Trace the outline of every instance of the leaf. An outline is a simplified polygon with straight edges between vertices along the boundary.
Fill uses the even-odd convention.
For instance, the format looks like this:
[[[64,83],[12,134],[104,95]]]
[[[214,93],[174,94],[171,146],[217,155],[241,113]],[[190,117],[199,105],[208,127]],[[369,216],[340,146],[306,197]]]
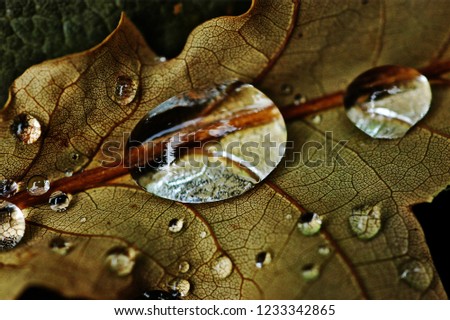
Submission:
[[[27,213],[27,236],[18,247],[0,255],[1,298],[15,298],[29,285],[43,284],[68,296],[95,298],[127,298],[136,296],[145,289],[167,289],[167,282],[178,276],[189,280],[193,288],[187,298],[269,298],[284,299],[371,298],[380,299],[447,298],[435,271],[421,230],[410,209],[413,204],[429,200],[450,182],[449,114],[444,106],[448,98],[447,86],[443,80],[433,89],[434,99],[431,113],[402,139],[392,141],[372,140],[360,132],[347,120],[342,107],[336,105],[340,94],[324,95],[343,88],[359,72],[378,64],[397,63],[420,67],[449,59],[446,5],[436,12],[425,3],[373,2],[320,6],[303,1],[297,18],[298,2],[254,1],[251,11],[239,17],[222,17],[204,23],[192,32],[182,53],[175,58],[159,65],[134,26],[124,16],[117,28],[102,44],[86,52],[46,62],[29,69],[15,81],[0,126],[0,166],[3,177],[23,181],[36,174],[50,176],[53,186],[74,194],[68,213],[55,213],[45,204],[46,196],[30,198],[23,192],[10,199]],[[253,190],[237,198],[212,204],[190,205],[159,199],[134,186],[128,175],[117,176],[114,168],[100,168],[102,143],[122,141],[123,133],[131,130],[147,111],[178,92],[234,78],[248,82],[255,81],[281,105],[290,105],[283,111],[287,115],[335,106],[318,114],[319,118],[308,117],[290,122],[288,135],[294,142],[286,157],[297,161],[280,166],[272,176]],[[349,223],[351,210],[364,205],[379,206],[381,213],[381,230],[373,239],[362,241],[352,233]],[[32,112],[44,126],[43,138],[33,145],[20,145],[9,133],[10,119],[24,111]],[[348,141],[334,158],[339,155],[344,163],[330,162],[314,168],[297,160],[309,156],[301,146],[313,140],[329,146],[325,131],[332,131],[332,148],[341,140]],[[118,246],[132,246],[140,252],[131,276],[119,277],[105,268],[105,259],[111,249]],[[425,265],[432,277],[430,287],[419,290],[400,279],[402,267],[413,259]],[[138,95],[132,103],[121,107],[112,101],[115,79],[124,73],[139,85]],[[297,229],[297,220],[306,209],[324,216],[320,235],[305,237]],[[231,276],[217,280],[212,269],[215,258],[229,256],[234,265]],[[60,236],[73,244],[73,250],[63,257],[48,249],[50,240]],[[272,262],[261,269],[255,268],[255,256],[264,250],[272,254]],[[302,274],[306,265],[318,265],[320,276],[314,281],[305,281]],[[299,108],[292,104],[299,87],[307,97],[319,97]],[[168,224],[173,218],[185,221],[182,231],[176,234],[168,232]],[[427,32],[422,26],[432,26],[433,39],[422,46],[417,45]],[[417,13],[423,23],[400,17],[397,12]],[[325,160],[326,147],[314,153],[308,160]],[[187,273],[180,275],[178,267],[181,261],[188,261],[191,267]],[[440,73],[435,65],[425,70],[437,79]],[[292,85],[293,94],[285,96],[281,86]],[[328,256],[317,253],[320,246],[330,248]],[[64,177],[67,169],[76,171],[72,177]],[[404,49],[414,45],[414,51]]]

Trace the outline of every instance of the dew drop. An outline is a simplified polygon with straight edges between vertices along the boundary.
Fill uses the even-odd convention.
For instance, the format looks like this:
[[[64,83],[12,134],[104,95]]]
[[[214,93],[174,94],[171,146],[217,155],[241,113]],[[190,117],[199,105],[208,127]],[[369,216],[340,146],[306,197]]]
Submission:
[[[286,214],[285,217],[286,220],[292,220],[293,216],[292,218],[292,214]]]
[[[318,214],[311,212],[305,212],[303,213],[302,213],[298,221],[297,226],[300,231],[303,235],[310,236],[315,234],[319,232],[321,228],[322,224],[322,220],[321,218]]]
[[[87,218],[85,217],[81,217],[80,219],[80,223],[85,223],[87,220]]]
[[[301,94],[296,94],[294,97],[294,105],[299,105],[306,102],[306,97]]]
[[[287,84],[282,84],[281,87],[281,93],[284,95],[288,95],[292,94],[293,90],[293,87],[291,85]]]
[[[60,191],[56,191],[51,194],[51,195],[49,199],[49,204],[51,209],[58,212],[62,212],[66,211],[70,203],[71,199],[71,195]]]
[[[318,114],[311,118],[312,123],[316,124],[320,124],[322,120],[322,116],[319,114]]]
[[[260,269],[266,266],[272,262],[272,257],[270,252],[261,252],[256,255],[256,267]]]
[[[142,294],[139,298],[139,299],[144,300],[177,300],[177,294],[172,293],[160,290],[150,290],[142,293]]]
[[[204,239],[205,237],[206,239],[207,233],[208,232],[203,231],[200,233],[200,238]]]
[[[66,255],[72,250],[73,246],[74,245],[70,242],[66,241],[62,238],[58,237],[59,238],[55,238],[50,241],[49,246],[52,251],[60,255]]]
[[[130,274],[134,268],[135,262],[137,256],[137,252],[134,248],[128,247],[116,247],[108,251],[106,259],[106,263],[111,271],[115,273],[119,276],[126,276]]]
[[[4,180],[0,180],[0,197],[3,197],[8,198],[14,195],[18,190],[18,185],[15,181],[8,179],[2,179]]]
[[[0,251],[11,249],[15,247],[21,240],[24,234],[25,230],[25,219],[23,214],[21,210],[15,205],[9,202],[4,201],[0,201]]]
[[[381,227],[381,211],[379,205],[373,206],[365,206],[353,209],[349,219],[350,226],[352,231],[356,234],[359,239],[368,240],[374,237],[379,231]]]
[[[131,175],[138,184],[147,191],[161,197],[181,202],[196,203],[218,201],[237,196],[247,191],[263,180],[281,162],[287,137],[285,123],[280,112],[270,99],[251,85],[238,83],[230,83],[207,89],[189,91],[171,98],[149,112],[137,125],[131,133],[127,146],[131,159],[139,159],[142,163],[131,169]],[[149,154],[157,155],[149,160]]]
[[[226,256],[223,255],[213,260],[213,261],[211,265],[213,275],[214,275],[221,279],[224,279],[231,275],[233,268],[233,264],[230,258]]]
[[[188,295],[190,291],[191,286],[189,281],[184,279],[178,278],[176,278],[168,282],[167,286],[169,290],[170,291],[179,296],[184,297]]]
[[[430,85],[427,78],[412,68],[390,65],[372,68],[358,76],[347,88],[344,98],[344,103],[348,117],[358,128],[373,138],[395,139],[403,137],[409,129],[425,116],[429,109],[432,97]]]
[[[190,265],[187,261],[183,261],[179,263],[178,269],[180,273],[187,273],[190,269]]]
[[[307,264],[302,267],[302,276],[305,281],[311,281],[315,280],[319,277],[320,273],[320,268],[315,264]]]
[[[40,175],[35,175],[28,180],[27,185],[27,191],[30,195],[35,196],[39,196],[45,194],[50,188],[50,181],[46,178]]]
[[[418,260],[410,260],[401,266],[400,273],[400,278],[407,283],[412,287],[420,291],[426,290],[430,285],[433,279],[434,274],[431,266],[427,262],[423,262]]]
[[[168,226],[169,231],[173,233],[177,233],[181,231],[184,225],[184,220],[182,219],[175,219],[177,218],[170,220]]]
[[[68,169],[68,170],[65,171],[65,176],[67,177],[71,177],[73,174],[73,170]]]
[[[28,114],[22,113],[14,118],[13,122],[11,126],[11,131],[16,138],[20,141],[25,144],[31,144],[37,141],[41,135],[41,125],[37,119],[32,116]]]
[[[133,79],[127,76],[118,76],[116,80],[114,95],[114,101],[121,105],[126,105],[132,102],[134,99],[136,95],[138,85],[137,84]]]
[[[318,248],[318,253],[323,256],[327,256],[329,255],[331,251],[329,247],[326,245],[320,245]]]

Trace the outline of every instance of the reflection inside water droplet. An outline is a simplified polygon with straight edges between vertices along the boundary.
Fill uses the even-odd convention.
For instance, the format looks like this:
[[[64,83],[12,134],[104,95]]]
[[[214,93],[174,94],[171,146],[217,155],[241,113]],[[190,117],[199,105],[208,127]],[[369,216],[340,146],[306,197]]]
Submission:
[[[117,76],[115,86],[114,95],[114,99],[118,104],[122,105],[126,105],[132,102],[136,95],[138,85],[131,77],[125,76]]]
[[[315,280],[319,277],[320,273],[320,269],[318,265],[314,264],[307,264],[302,267],[302,276],[305,281],[311,281]]]
[[[186,261],[182,261],[182,263],[181,261],[178,267],[178,269],[180,273],[186,273],[188,272],[190,268],[190,264]]]
[[[111,271],[115,273],[119,276],[126,276],[130,274],[134,268],[135,262],[137,256],[137,252],[134,248],[128,247],[116,247],[107,252],[106,263]]]
[[[298,221],[297,226],[300,231],[303,235],[310,236],[315,234],[319,232],[321,228],[322,224],[322,220],[320,216],[317,214],[313,212],[305,212],[303,213],[302,213]]]
[[[59,212],[63,212],[66,211],[70,203],[71,199],[71,195],[60,191],[56,191],[51,194],[51,195],[49,199],[50,208],[55,211]]]
[[[379,231],[381,227],[381,211],[380,206],[376,205],[374,206],[365,206],[353,209],[349,219],[350,226],[352,231],[361,239],[366,240],[373,238]]]
[[[2,179],[4,180],[0,180],[0,197],[3,197],[8,198],[14,195],[18,190],[18,185],[15,181],[8,179]]]
[[[9,202],[3,201],[0,200],[0,251],[11,249],[13,248],[20,242],[24,235],[25,229],[25,219],[23,214],[21,210],[15,205]]]
[[[425,116],[429,109],[432,95],[430,86],[428,80],[416,70],[412,68],[396,66],[380,66],[369,70],[358,76],[348,87],[344,99],[347,115],[352,122],[360,129],[373,138],[377,138],[394,139],[403,137],[409,129]]]
[[[224,279],[231,275],[233,268],[233,264],[230,258],[226,256],[221,256],[213,260],[211,266],[213,275],[214,275],[221,279]]]
[[[167,284],[168,289],[174,294],[179,296],[184,297],[188,295],[190,291],[190,284],[188,280],[183,279],[179,278],[176,278],[172,280]]]
[[[14,118],[14,120],[11,126],[11,131],[16,138],[20,141],[25,144],[31,144],[37,141],[41,135],[41,125],[37,119],[32,116],[28,114],[22,113]]]
[[[299,105],[306,102],[306,97],[301,94],[296,94],[294,97],[294,105]]]
[[[181,231],[184,225],[184,220],[182,219],[175,219],[177,218],[170,220],[168,226],[169,231],[173,233],[177,233]]]
[[[256,267],[260,269],[266,266],[272,262],[272,256],[270,252],[261,252],[256,255]]]
[[[186,92],[168,100],[149,112],[133,130],[128,143],[128,154],[133,163],[140,163],[139,167],[132,169],[131,173],[136,182],[146,190],[161,197],[183,202],[201,203],[222,200],[242,194],[264,179],[277,165],[283,157],[286,138],[286,129],[283,118],[277,107],[261,92],[248,84],[232,83],[211,88]]]
[[[72,250],[73,246],[74,245],[70,242],[66,241],[62,238],[58,237],[51,240],[49,245],[51,250],[56,253],[62,255],[66,255]]]
[[[43,176],[37,175],[30,178],[27,183],[27,191],[30,195],[35,196],[39,196],[45,194],[50,188],[50,181],[46,178]]]
[[[433,279],[434,274],[433,270],[431,266],[428,262],[425,262],[417,260],[410,260],[402,265],[400,269],[400,278],[410,285],[412,287],[420,291],[426,290],[430,285]]]

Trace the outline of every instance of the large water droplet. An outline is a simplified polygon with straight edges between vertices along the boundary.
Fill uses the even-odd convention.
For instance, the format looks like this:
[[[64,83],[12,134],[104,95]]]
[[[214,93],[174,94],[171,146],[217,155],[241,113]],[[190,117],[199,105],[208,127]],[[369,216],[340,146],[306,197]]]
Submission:
[[[50,188],[50,181],[46,178],[43,176],[37,175],[30,178],[27,183],[27,190],[30,195],[35,196],[39,196],[45,194]]]
[[[183,219],[179,219],[175,218],[171,220],[170,219],[168,226],[169,231],[173,233],[177,233],[181,231],[184,225],[184,221]]]
[[[256,267],[261,269],[262,268],[265,266],[266,266],[272,262],[272,256],[270,252],[261,252],[256,255]]]
[[[305,281],[311,281],[315,280],[319,277],[320,273],[320,269],[318,265],[314,264],[307,264],[302,267],[302,276]]]
[[[0,251],[14,248],[21,240],[24,234],[25,230],[25,219],[23,214],[21,210],[15,205],[9,202],[4,201],[0,201]]]
[[[8,198],[14,195],[18,190],[18,185],[15,181],[8,179],[2,179],[4,180],[0,180],[0,197],[3,197]]]
[[[428,262],[424,262],[417,260],[410,260],[401,266],[400,273],[400,278],[406,282],[412,287],[420,291],[426,290],[430,285],[433,279],[434,274],[433,270],[431,266]]]
[[[188,295],[190,291],[190,282],[187,280],[179,278],[176,278],[168,282],[167,286],[170,291],[179,296],[184,297]]]
[[[379,138],[394,139],[403,137],[409,129],[425,116],[429,109],[432,95],[430,86],[428,80],[416,70],[412,68],[396,66],[391,65],[378,67],[369,70],[358,76],[348,87],[344,98],[344,102],[349,119],[360,129],[373,138]]]
[[[190,267],[190,266],[189,262],[185,261],[183,261],[179,263],[178,269],[180,273],[187,273],[189,271]]]
[[[132,102],[135,98],[138,86],[136,82],[131,78],[127,76],[117,76],[114,93],[114,99],[118,104],[122,105],[126,105]]]
[[[14,120],[11,126],[11,131],[16,138],[20,141],[25,144],[31,144],[37,141],[41,135],[41,125],[37,119],[32,116],[28,114],[22,113],[14,118]]]
[[[66,211],[70,203],[71,199],[71,195],[60,191],[56,191],[51,194],[51,195],[49,199],[50,208],[55,211],[59,212],[63,212]]]
[[[230,258],[226,256],[220,256],[212,261],[211,267],[212,269],[212,273],[219,278],[224,279],[228,277],[232,272],[233,268],[233,264]]]
[[[73,247],[73,244],[70,242],[66,241],[62,238],[58,237],[51,240],[49,245],[51,250],[56,253],[62,255],[67,255]]]
[[[139,298],[139,299],[144,300],[177,300],[177,294],[172,293],[160,290],[150,290],[142,293],[142,294]]]
[[[361,239],[366,240],[373,238],[379,231],[381,227],[381,211],[379,205],[373,206],[365,206],[353,209],[349,219],[350,226],[352,231]]]
[[[286,127],[282,116],[277,107],[264,94],[248,84],[232,83],[202,90],[189,91],[169,99],[148,113],[133,130],[128,145],[129,162],[140,163],[138,167],[132,169],[131,174],[138,184],[149,192],[164,198],[184,202],[200,203],[222,200],[239,195],[250,189],[268,175],[282,159],[286,137]]]
[[[135,264],[135,260],[137,256],[137,251],[130,247],[116,247],[107,252],[106,263],[111,271],[115,273],[119,276],[125,276],[129,275],[132,271]]]
[[[307,236],[310,236],[315,234],[320,231],[322,225],[322,221],[321,217],[317,214],[312,212],[306,212],[302,213],[298,221],[297,226],[301,233]]]

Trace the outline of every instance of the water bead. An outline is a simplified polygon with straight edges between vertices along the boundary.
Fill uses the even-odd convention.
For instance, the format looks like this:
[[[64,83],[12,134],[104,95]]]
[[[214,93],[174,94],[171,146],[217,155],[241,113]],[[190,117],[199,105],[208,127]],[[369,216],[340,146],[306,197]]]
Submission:
[[[114,91],[114,95],[113,97],[116,102],[121,105],[126,105],[130,103],[134,100],[137,91],[138,85],[132,78],[127,76],[121,75],[116,78],[116,82]]]
[[[266,266],[272,262],[272,256],[270,252],[261,252],[257,254],[255,259],[256,261],[256,267],[260,269]]]
[[[0,251],[11,249],[15,247],[20,242],[24,235],[25,229],[25,218],[21,210],[15,205],[9,202],[0,200]]]
[[[30,195],[35,196],[39,196],[45,194],[50,188],[50,181],[46,178],[45,177],[40,175],[37,175],[30,178],[27,183],[27,190]]]
[[[351,215],[349,217],[349,221],[351,229],[357,236],[359,238],[363,240],[368,240],[374,237],[379,231],[381,227],[381,210],[378,205],[372,206],[365,206],[359,207],[352,209]]]
[[[59,191],[54,191],[51,195],[49,199],[49,204],[51,209],[55,211],[60,212],[66,211],[70,203],[71,199],[71,195],[69,195],[63,192]]]
[[[0,197],[3,197],[8,198],[14,195],[18,190],[18,185],[15,181],[8,179],[2,179],[4,180],[0,180]]]
[[[14,118],[13,122],[11,126],[11,131],[16,138],[20,141],[25,144],[31,144],[36,142],[39,138],[41,136],[42,130],[40,122],[34,117],[28,114],[22,113]]]

